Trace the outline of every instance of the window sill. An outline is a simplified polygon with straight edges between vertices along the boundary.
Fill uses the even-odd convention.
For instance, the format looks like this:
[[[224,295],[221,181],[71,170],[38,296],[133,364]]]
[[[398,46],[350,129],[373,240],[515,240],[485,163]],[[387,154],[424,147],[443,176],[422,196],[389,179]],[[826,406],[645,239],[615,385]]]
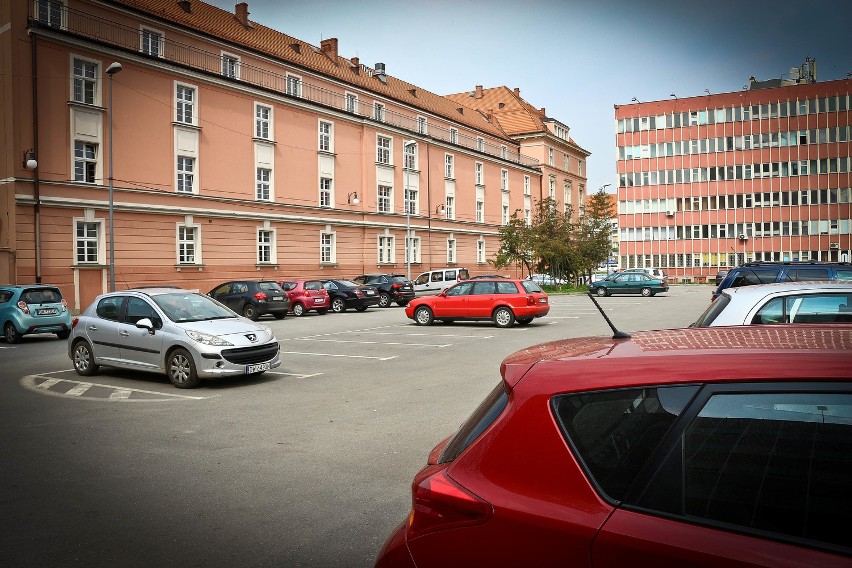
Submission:
[[[67,103],[69,107],[75,107],[83,109],[100,111],[101,112],[106,112],[106,108],[93,103],[87,103],[73,100],[69,100]]]
[[[181,122],[173,121],[172,123],[173,127],[180,127],[200,131],[202,130],[201,126],[194,124],[190,124]]]
[[[268,144],[273,145],[277,144],[278,143],[274,140],[265,138],[253,137],[253,141],[255,142]]]
[[[322,150],[317,150],[318,155],[324,155],[334,157],[337,155],[334,151]]]
[[[265,268],[270,268],[276,270],[278,270],[279,266],[279,264],[275,263],[257,263],[255,268],[259,271]]]
[[[72,269],[85,270],[103,270],[108,268],[108,265],[104,264],[96,263],[77,263],[72,265]]]
[[[206,266],[202,264],[176,264],[175,267],[176,271],[179,272],[183,271],[185,269],[194,269],[201,273]]]
[[[335,262],[321,262],[320,265],[321,268],[335,268],[339,265]]]
[[[394,169],[395,167],[394,165],[389,163],[375,162],[375,165],[378,167],[383,167],[391,169]]]

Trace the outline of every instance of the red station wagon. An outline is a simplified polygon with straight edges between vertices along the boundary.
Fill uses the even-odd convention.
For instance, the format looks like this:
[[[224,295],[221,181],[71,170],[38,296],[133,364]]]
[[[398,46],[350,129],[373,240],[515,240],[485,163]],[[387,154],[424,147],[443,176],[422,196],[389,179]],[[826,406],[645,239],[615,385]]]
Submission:
[[[330,296],[323,286],[321,281],[317,280],[293,280],[289,281],[283,281],[279,283],[287,295],[290,301],[290,310],[297,316],[304,316],[308,311],[315,310],[318,314],[323,315],[327,313],[331,304]]]
[[[412,483],[412,507],[407,519],[391,535],[378,557],[376,567],[424,568],[458,566],[622,568],[626,566],[681,567],[851,567],[852,558],[852,325],[719,327],[639,332],[625,338],[578,338],[537,345],[508,356],[501,365],[502,380],[456,434],[437,445]]]
[[[405,309],[406,315],[420,325],[431,325],[435,319],[449,323],[458,320],[492,320],[497,327],[505,328],[510,327],[516,322],[521,325],[527,325],[535,318],[545,316],[549,311],[550,307],[547,294],[532,280],[512,280],[499,277],[464,281],[448,288],[437,295],[418,298],[409,302]]]

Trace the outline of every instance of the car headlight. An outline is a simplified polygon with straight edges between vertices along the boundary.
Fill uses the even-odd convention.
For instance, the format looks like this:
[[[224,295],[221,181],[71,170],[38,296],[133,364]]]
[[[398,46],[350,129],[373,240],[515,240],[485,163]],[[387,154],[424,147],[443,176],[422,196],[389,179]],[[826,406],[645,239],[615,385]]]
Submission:
[[[221,347],[233,346],[233,344],[225,340],[215,336],[191,330],[186,330],[187,335],[193,340],[202,344],[207,345]]]
[[[263,328],[266,332],[268,336],[268,339],[272,339],[274,337],[274,333],[272,329],[266,325],[262,325]]]

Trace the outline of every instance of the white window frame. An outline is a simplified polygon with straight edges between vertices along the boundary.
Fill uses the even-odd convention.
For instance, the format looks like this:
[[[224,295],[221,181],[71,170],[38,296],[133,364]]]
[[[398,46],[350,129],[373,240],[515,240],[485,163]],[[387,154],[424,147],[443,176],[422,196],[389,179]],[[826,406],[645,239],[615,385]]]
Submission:
[[[504,159],[508,159],[508,150],[507,146],[503,145],[502,144],[500,148],[501,150],[501,158]]]
[[[273,265],[277,264],[277,234],[275,229],[268,227],[258,227],[256,234],[257,258],[257,264],[269,265]]]
[[[556,180],[556,176],[549,176],[548,193],[548,198],[555,200],[556,196],[555,192]]]
[[[274,140],[274,132],[273,130],[274,122],[273,118],[274,114],[274,108],[270,105],[257,102],[254,103],[255,129],[255,138],[262,140]],[[261,116],[262,111],[266,111],[266,117]]]
[[[72,55],[71,58],[71,71],[72,81],[71,90],[72,100],[76,103],[96,106],[100,106],[101,102],[101,82],[99,79],[101,62],[93,59]],[[81,63],[82,70],[82,74],[77,75],[77,62]],[[90,87],[91,93],[91,100],[86,99],[87,87]],[[92,71],[87,75],[87,66]],[[78,99],[78,89],[81,95]]]
[[[176,193],[185,194],[197,194],[197,160],[195,157],[178,154],[176,157],[175,168],[176,166]],[[189,169],[185,168],[188,163],[191,167]],[[189,183],[187,186],[187,175],[189,178]],[[189,191],[185,190],[188,186]]]
[[[164,58],[165,33],[161,30],[156,29],[145,26],[140,26],[139,30],[140,44],[139,49],[141,53],[160,58]],[[153,45],[149,39],[156,38],[156,53],[152,47]]]
[[[484,201],[478,197],[475,203],[475,208],[476,222],[480,223],[484,222]]]
[[[476,147],[478,151],[483,152],[485,148],[485,142],[483,138],[481,137],[477,137],[476,142]]]
[[[446,253],[447,251],[447,263],[452,264],[456,263],[456,239],[451,235],[447,240]]]
[[[106,264],[102,259],[105,259],[105,223],[103,219],[87,218],[74,218],[74,231],[73,235],[74,243],[74,260],[73,265],[93,265]],[[95,235],[85,234],[81,237],[77,232],[81,225],[87,228],[94,228]],[[90,247],[85,244],[94,244],[94,257],[90,255]],[[83,243],[84,253],[84,257],[81,261],[80,254],[80,247]]]
[[[501,191],[509,193],[509,173],[507,169],[501,169]]]
[[[377,133],[376,142],[377,151],[376,156],[376,163],[384,165],[392,165],[391,159],[392,155],[391,149],[392,147],[392,138]]]
[[[395,263],[395,237],[386,232],[377,236],[377,264],[391,264]]]
[[[458,144],[459,137],[459,133],[458,129],[454,128],[450,128],[449,133],[449,142],[453,144]]]
[[[346,91],[344,95],[344,110],[351,113],[358,114],[358,95],[352,92]]]
[[[334,147],[333,142],[334,140],[334,125],[332,122],[325,120],[318,120],[318,151],[323,152],[334,153]]]
[[[88,141],[75,139],[73,151],[74,161],[74,181],[77,182],[94,184],[98,182],[98,178],[100,154],[100,144]],[[93,157],[88,156],[88,149],[93,149]],[[78,174],[78,167],[81,167],[82,176]],[[82,149],[82,155],[78,150]]]
[[[408,169],[410,171],[416,171],[418,166],[417,161],[417,144],[412,144],[407,146],[403,144],[404,165],[404,169]]]
[[[302,77],[291,73],[287,73],[285,79],[285,84],[286,94],[296,97],[301,98],[302,96]]]
[[[447,153],[445,156],[445,179],[455,179],[454,172],[454,155]]]
[[[417,116],[418,133],[422,135],[428,135],[428,121],[427,117],[423,116]]]
[[[272,200],[272,177],[273,173],[271,168],[256,166],[255,184],[256,188],[255,200],[268,202]]]
[[[373,114],[373,118],[378,121],[383,122],[385,121],[385,112],[386,108],[384,103],[376,101],[374,101]]]
[[[320,207],[329,208],[333,206],[333,178],[327,177],[320,177],[318,189],[319,192],[318,197],[318,202]]]
[[[507,204],[503,204],[502,206],[501,223],[504,226],[508,224],[509,217],[509,213],[508,211],[509,207]]]
[[[377,187],[377,213],[393,213],[393,187],[388,185],[379,184]]]
[[[486,255],[485,246],[486,242],[484,238],[480,237],[477,241],[477,263],[482,264],[486,263]]]
[[[221,51],[221,72],[223,76],[239,80],[241,77],[241,58],[237,55],[223,51]]]
[[[198,90],[197,86],[181,82],[175,81],[174,95],[175,99],[175,122],[181,124],[196,126],[198,122]],[[191,96],[189,102],[184,98],[187,91]],[[189,112],[190,120],[186,122],[187,109]]]
[[[554,167],[555,162],[554,153],[554,149],[552,148],[548,148],[548,160],[549,166]]]
[[[200,265],[202,261],[201,252],[201,225],[185,222],[176,224],[176,263],[179,265]],[[192,229],[192,240],[185,238],[187,229]],[[191,244],[192,250],[191,260],[187,260],[190,258],[186,246]],[[181,234],[183,228],[185,234]]]
[[[526,196],[530,196],[531,194],[531,180],[530,176],[526,175],[524,175],[523,182],[523,187],[524,195]]]
[[[320,264],[323,265],[336,264],[336,232],[329,230],[325,230],[320,233]]]
[[[409,257],[411,263],[421,263],[421,239],[413,234],[407,238],[406,251],[406,262],[409,262]]]
[[[455,220],[455,200],[454,195],[448,195],[445,199],[445,218],[451,220]]]
[[[481,162],[475,162],[475,185],[484,186],[484,164]]]
[[[408,201],[407,199],[408,214],[413,215],[419,215],[419,190],[409,186],[407,192],[408,190]]]

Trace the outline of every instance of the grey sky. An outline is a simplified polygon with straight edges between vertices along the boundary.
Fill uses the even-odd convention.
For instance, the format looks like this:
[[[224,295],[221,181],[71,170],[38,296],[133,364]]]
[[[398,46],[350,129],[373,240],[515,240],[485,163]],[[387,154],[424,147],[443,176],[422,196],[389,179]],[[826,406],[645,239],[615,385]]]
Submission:
[[[570,127],[573,140],[591,153],[587,170],[589,191],[615,181],[614,104],[628,104],[633,96],[643,102],[670,98],[671,92],[682,98],[702,95],[707,88],[713,93],[739,91],[753,74],[759,81],[784,76],[808,56],[816,58],[819,81],[845,78],[852,69],[852,3],[848,0],[638,0],[527,0],[398,0],[248,0],[250,19],[316,46],[323,38],[338,37],[341,56],[358,58],[369,67],[383,61],[389,74],[441,95],[473,90],[476,85],[519,87],[524,99]],[[235,0],[207,0],[217,6],[233,12]]]

